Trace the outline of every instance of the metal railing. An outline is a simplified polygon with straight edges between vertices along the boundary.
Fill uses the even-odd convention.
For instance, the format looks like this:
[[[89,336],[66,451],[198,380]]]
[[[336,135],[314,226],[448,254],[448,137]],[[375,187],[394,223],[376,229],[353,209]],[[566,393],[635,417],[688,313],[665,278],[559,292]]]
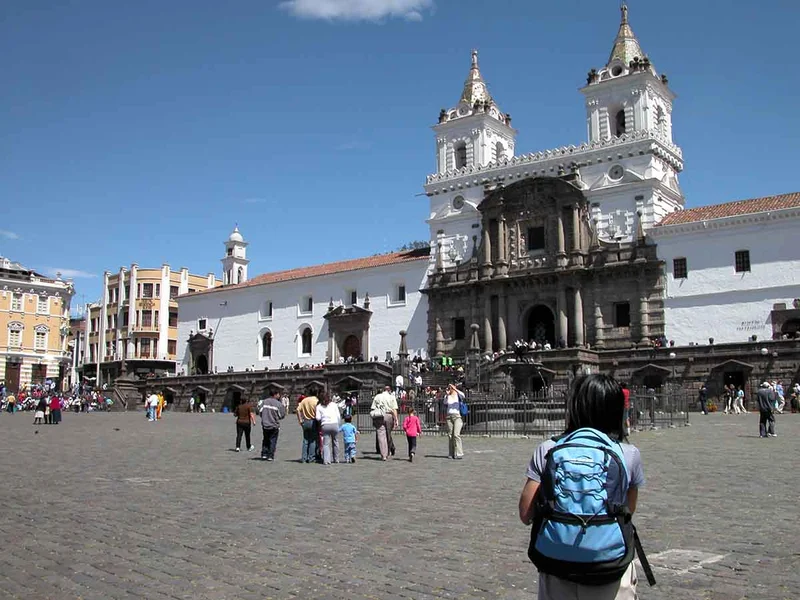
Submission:
[[[630,427],[632,431],[651,429],[669,428],[688,425],[689,419],[689,410],[697,403],[696,394],[678,387],[667,387],[656,390],[645,388],[632,388],[630,396],[631,403],[630,414]]]
[[[563,432],[565,428],[565,409],[566,389],[550,389],[536,394],[506,393],[466,392],[466,401],[470,412],[463,420],[462,435],[500,437],[525,436],[547,438]],[[401,420],[410,407],[414,408],[426,434],[446,435],[448,430],[448,418],[446,406],[440,397],[420,397],[410,393],[407,399],[397,401]],[[361,432],[374,432],[375,426],[369,414],[374,393],[360,391],[356,401],[345,408],[353,417],[353,421]]]

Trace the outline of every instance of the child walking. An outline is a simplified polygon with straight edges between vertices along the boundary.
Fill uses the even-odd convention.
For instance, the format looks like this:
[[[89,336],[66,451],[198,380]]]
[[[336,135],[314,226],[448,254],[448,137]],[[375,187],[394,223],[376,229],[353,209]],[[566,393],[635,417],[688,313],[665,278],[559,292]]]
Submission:
[[[358,430],[352,423],[352,416],[348,414],[344,417],[345,423],[340,428],[340,432],[342,433],[345,446],[345,463],[355,463],[356,457],[356,448],[357,442],[360,436]]]
[[[422,434],[421,423],[413,407],[409,407],[402,426],[406,434],[408,443],[408,448],[409,462],[412,462],[416,452],[417,441],[417,437]]]

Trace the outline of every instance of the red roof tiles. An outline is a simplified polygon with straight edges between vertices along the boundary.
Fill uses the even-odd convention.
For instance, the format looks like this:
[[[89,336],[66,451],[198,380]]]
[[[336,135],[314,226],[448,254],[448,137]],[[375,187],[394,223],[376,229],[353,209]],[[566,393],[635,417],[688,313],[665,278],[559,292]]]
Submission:
[[[425,248],[398,252],[342,261],[263,274],[255,277],[241,284],[224,286],[198,291],[185,296],[192,296],[226,290],[236,289],[308,278],[390,265],[406,263],[419,260],[427,260],[430,255],[430,248]]]
[[[721,204],[705,206],[673,212],[662,219],[656,226],[664,226],[696,222],[720,218],[765,212],[790,208],[800,207],[800,192],[791,193],[760,198],[730,202]]]

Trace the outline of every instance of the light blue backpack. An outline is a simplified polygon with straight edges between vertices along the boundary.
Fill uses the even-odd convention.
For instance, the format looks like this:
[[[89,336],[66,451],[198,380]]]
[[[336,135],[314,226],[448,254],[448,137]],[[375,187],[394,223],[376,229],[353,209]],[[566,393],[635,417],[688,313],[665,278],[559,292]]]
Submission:
[[[629,476],[621,444],[596,429],[584,428],[562,436],[548,452],[537,497],[535,514],[528,553],[530,558],[540,571],[571,581],[587,585],[600,585],[619,580],[633,560],[635,530],[631,521],[631,513],[627,503]]]

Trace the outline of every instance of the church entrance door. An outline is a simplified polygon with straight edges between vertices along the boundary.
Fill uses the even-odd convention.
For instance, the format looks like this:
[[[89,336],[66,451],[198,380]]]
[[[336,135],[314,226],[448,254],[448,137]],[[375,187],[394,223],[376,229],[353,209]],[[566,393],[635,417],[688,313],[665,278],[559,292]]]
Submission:
[[[532,340],[539,344],[543,344],[548,342],[555,347],[555,318],[553,313],[546,305],[537,305],[529,311],[527,319],[527,342]]]
[[[358,358],[361,354],[361,343],[358,337],[354,335],[349,335],[344,341],[342,353],[345,358]]]

